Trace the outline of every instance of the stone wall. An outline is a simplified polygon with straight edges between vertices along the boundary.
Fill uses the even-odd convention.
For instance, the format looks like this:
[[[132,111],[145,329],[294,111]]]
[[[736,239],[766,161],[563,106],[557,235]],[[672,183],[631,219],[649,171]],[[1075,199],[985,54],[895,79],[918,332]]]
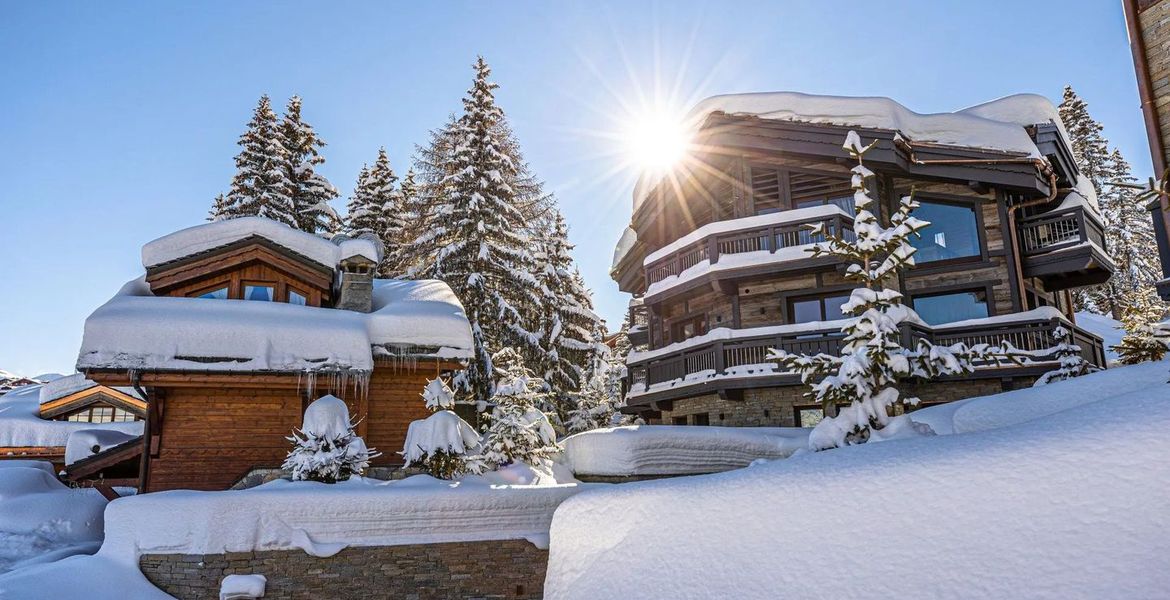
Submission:
[[[139,563],[142,572],[152,584],[181,600],[217,599],[222,577],[232,574],[262,574],[268,579],[265,600],[344,598],[387,598],[419,600],[456,598],[533,599],[542,597],[548,553],[523,540],[492,541],[347,548],[329,558],[313,557],[300,550],[263,551],[205,555],[151,554],[142,556]]]
[[[662,418],[649,421],[658,424],[672,424],[685,419],[688,425],[700,424],[696,417],[706,415],[707,424],[714,426],[775,426],[790,427],[797,426],[797,407],[809,407],[812,403],[804,395],[808,390],[808,386],[795,385],[791,386],[749,389],[744,391],[743,400],[721,399],[716,393],[673,401],[673,410],[662,412]],[[918,396],[923,403],[934,404],[991,394],[1032,385],[1034,377],[997,378],[934,382],[917,385],[906,385],[901,388],[905,396]]]

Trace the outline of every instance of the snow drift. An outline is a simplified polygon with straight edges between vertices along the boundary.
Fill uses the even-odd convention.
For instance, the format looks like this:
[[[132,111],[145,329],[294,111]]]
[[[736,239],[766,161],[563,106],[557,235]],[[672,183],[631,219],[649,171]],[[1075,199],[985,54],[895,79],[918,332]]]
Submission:
[[[602,476],[657,475],[681,475],[718,472],[744,467],[756,459],[782,459],[807,445],[808,429],[797,428],[761,427],[721,427],[646,425],[596,429],[567,437],[563,441],[563,462],[575,473]]]
[[[72,432],[94,429],[117,432],[134,436],[141,435],[143,428],[143,421],[99,424],[40,419],[41,385],[35,385],[18,388],[0,396],[0,446],[15,447],[65,447]]]
[[[94,489],[71,489],[58,481],[49,463],[28,461],[0,461],[0,573],[37,562],[62,558],[71,554],[95,552],[102,537],[103,514],[107,501]],[[6,588],[0,582],[0,597]]]

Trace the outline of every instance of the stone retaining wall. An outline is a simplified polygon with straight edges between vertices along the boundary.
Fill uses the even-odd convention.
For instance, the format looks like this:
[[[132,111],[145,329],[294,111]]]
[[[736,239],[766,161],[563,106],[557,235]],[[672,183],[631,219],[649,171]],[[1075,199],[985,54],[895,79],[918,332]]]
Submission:
[[[233,574],[262,574],[268,579],[265,600],[318,600],[330,598],[388,598],[416,600],[470,598],[497,599],[541,599],[549,553],[524,540],[489,541],[346,548],[336,555],[326,558],[313,557],[300,550],[261,551],[206,555],[150,554],[141,556],[139,567],[152,584],[181,600],[216,600],[223,576]]]

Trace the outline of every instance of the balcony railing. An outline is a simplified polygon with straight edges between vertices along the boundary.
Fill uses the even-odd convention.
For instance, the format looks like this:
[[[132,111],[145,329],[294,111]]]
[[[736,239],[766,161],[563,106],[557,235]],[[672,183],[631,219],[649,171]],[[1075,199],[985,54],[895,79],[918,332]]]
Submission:
[[[1072,207],[1066,209],[1037,215],[1020,221],[1019,228],[1022,254],[1026,256],[1040,254],[1078,245],[1091,241],[1103,250],[1105,249],[1104,234],[1100,224],[1086,214],[1083,207]]]
[[[768,350],[772,348],[782,349],[790,353],[811,355],[820,353],[840,355],[844,339],[837,328],[787,334],[755,336],[716,341],[683,349],[677,352],[629,364],[629,377],[634,389],[645,389],[656,384],[674,381],[684,381],[689,377],[726,374],[730,368],[767,363]],[[954,328],[940,327],[936,329],[909,324],[902,326],[903,346],[911,346],[920,338],[943,346],[961,342],[970,345],[981,344],[997,345],[1007,342],[1017,349],[1027,352],[1042,352],[1056,346],[1054,330],[1061,326],[1071,329],[1085,359],[1099,366],[1106,366],[1101,339],[1058,319],[1038,320],[974,325]]]
[[[676,276],[705,260],[715,265],[721,256],[753,252],[775,252],[782,248],[805,245],[824,241],[824,235],[814,235],[807,226],[824,223],[826,232],[834,234],[843,233],[848,238],[852,239],[852,219],[841,213],[828,216],[819,216],[802,220],[719,232],[705,237],[647,265],[646,269],[647,285],[651,285],[672,276]]]

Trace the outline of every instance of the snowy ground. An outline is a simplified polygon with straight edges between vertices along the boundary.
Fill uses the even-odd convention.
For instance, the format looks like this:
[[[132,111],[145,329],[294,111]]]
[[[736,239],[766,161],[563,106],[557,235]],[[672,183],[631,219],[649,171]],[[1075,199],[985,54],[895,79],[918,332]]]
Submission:
[[[49,463],[37,461],[9,460],[0,462],[0,573],[62,558],[74,554],[95,552],[102,540],[103,512],[108,502],[96,491],[91,489],[71,489],[58,481]]]
[[[913,415],[947,434],[805,454],[733,472],[617,486],[588,491],[566,501],[553,518],[547,598],[876,598],[1163,598],[1170,581],[1164,557],[1170,552],[1170,464],[1164,460],[1170,449],[1170,385],[1166,384],[1170,362],[1113,369],[1078,379],[926,409]]]
[[[576,434],[563,440],[563,461],[575,474],[605,476],[655,475],[678,475],[710,473],[745,467],[756,459],[772,459],[785,458],[800,448],[807,446],[808,429],[771,427],[736,428],[726,427],[647,425],[604,428]]]
[[[1107,361],[1111,364],[1117,361],[1119,357],[1111,348],[1120,343],[1125,333],[1120,322],[1105,315],[1086,312],[1077,312],[1075,316],[1077,325],[1103,338],[1103,342]]]

